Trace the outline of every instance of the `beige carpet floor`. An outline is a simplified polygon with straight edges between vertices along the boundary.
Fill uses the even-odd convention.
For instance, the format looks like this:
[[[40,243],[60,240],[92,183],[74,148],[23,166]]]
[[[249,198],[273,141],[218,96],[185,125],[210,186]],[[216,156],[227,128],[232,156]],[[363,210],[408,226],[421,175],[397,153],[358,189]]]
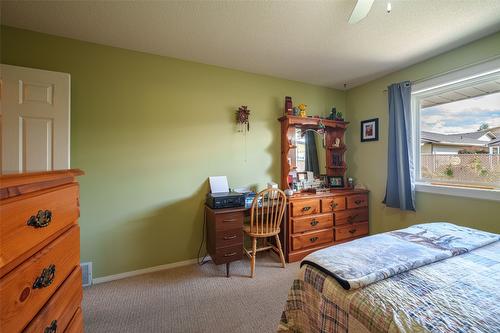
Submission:
[[[215,266],[211,261],[202,266],[192,265],[100,284],[84,289],[83,309],[86,333],[103,332],[109,333],[120,332],[207,332],[211,333],[238,332],[275,332],[292,282],[298,271],[298,263],[288,264],[285,269],[281,268],[277,257],[273,254],[259,253],[256,263],[256,276],[252,279],[248,277],[250,270],[248,260],[231,263],[231,278],[225,278],[225,265]]]

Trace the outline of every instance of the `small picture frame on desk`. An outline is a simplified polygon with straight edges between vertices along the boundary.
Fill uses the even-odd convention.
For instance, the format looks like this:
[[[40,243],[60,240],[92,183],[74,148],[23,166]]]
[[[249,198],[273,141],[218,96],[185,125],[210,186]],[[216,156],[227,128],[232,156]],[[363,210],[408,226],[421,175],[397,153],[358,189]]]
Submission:
[[[343,176],[328,176],[328,186],[331,188],[344,188],[344,180]]]
[[[297,172],[297,179],[299,182],[306,181],[307,179],[307,172]]]

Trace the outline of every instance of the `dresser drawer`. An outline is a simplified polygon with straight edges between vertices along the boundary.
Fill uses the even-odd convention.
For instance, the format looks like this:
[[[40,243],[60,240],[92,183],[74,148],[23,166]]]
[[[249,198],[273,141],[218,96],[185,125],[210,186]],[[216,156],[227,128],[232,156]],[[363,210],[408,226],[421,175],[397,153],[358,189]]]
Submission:
[[[78,308],[71,321],[68,326],[64,332],[65,333],[83,333],[84,331],[83,316],[81,308]]]
[[[79,216],[78,197],[79,185],[73,184],[54,191],[46,191],[38,195],[30,194],[3,201],[0,207],[0,215],[2,218],[2,223],[0,223],[0,268],[10,263],[18,257],[52,236],[77,220]]]
[[[330,214],[324,214],[302,217],[292,219],[292,233],[298,233],[322,229],[329,228],[333,226],[333,216],[330,212]]]
[[[2,304],[0,308],[1,332],[19,332],[37,314],[40,309],[54,293],[74,268],[79,265],[79,226],[74,226],[40,251],[3,277],[0,281],[0,297]]]
[[[368,195],[366,194],[360,194],[356,195],[352,195],[347,197],[347,207],[348,209],[362,207],[367,207],[368,205]]]
[[[75,313],[80,306],[82,299],[81,272],[80,267],[76,267],[73,271],[56,292],[44,306],[42,309],[30,323],[23,333],[34,333],[47,332],[48,329],[56,327],[57,332],[63,332],[65,328],[69,325]]]
[[[235,229],[242,228],[244,220],[244,212],[228,212],[230,213],[215,214],[215,227],[218,232],[224,230]]]
[[[237,229],[227,230],[216,233],[215,238],[216,236],[216,242],[215,247],[218,248],[237,245],[243,245],[243,230],[241,228]]]
[[[313,199],[311,200],[303,200],[295,201],[291,202],[291,212],[294,217],[307,215],[316,214],[320,213],[320,200],[318,199]]]
[[[344,227],[336,228],[335,231],[335,240],[338,241],[360,236],[367,235],[369,231],[368,222],[363,222],[365,223],[356,223],[351,225],[347,225]]]
[[[292,236],[292,249],[294,251],[316,246],[317,245],[330,242],[333,240],[333,229],[329,229],[323,231],[313,232],[305,234]]]
[[[336,197],[325,199],[321,199],[321,208],[322,212],[329,212],[342,210],[346,209],[346,197],[342,196],[340,197]]]
[[[212,258],[216,265],[222,264],[238,260],[241,260],[243,256],[243,246],[244,245],[240,244],[239,245],[231,246],[223,248],[217,248],[215,258]]]
[[[361,208],[357,209],[354,209],[337,212],[334,213],[334,222],[335,226],[346,224],[350,224],[358,222],[364,222],[368,220],[369,216],[368,212],[368,208]]]

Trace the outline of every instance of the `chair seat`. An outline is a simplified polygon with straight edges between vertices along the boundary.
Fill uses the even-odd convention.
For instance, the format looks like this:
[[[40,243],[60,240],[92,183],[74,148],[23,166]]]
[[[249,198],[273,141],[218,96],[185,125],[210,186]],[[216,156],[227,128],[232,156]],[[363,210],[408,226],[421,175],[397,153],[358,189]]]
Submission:
[[[280,229],[279,228],[276,230],[272,232],[266,233],[252,233],[250,230],[250,225],[244,225],[243,230],[245,233],[246,234],[251,237],[261,238],[265,237],[269,237],[277,235],[280,233]]]

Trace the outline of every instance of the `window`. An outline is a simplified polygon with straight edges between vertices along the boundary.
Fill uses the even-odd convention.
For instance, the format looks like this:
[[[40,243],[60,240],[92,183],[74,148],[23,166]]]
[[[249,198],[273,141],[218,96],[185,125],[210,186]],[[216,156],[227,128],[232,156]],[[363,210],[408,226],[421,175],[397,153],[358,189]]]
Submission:
[[[500,59],[487,64],[476,65],[477,72],[473,73],[474,67],[454,72],[414,85],[412,95],[412,108],[415,124],[414,133],[415,178],[417,182],[417,190],[447,194],[477,197],[500,200]]]

